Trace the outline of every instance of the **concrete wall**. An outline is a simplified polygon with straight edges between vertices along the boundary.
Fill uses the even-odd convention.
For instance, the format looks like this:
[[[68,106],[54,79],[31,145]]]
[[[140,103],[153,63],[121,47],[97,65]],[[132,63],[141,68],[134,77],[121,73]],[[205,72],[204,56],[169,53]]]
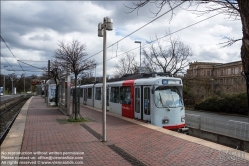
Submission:
[[[235,138],[230,137],[218,134],[205,131],[199,129],[189,128],[189,135],[204,139],[210,141],[221,144],[227,146],[232,147],[230,148],[238,149],[244,151],[249,152],[249,141],[240,140]]]

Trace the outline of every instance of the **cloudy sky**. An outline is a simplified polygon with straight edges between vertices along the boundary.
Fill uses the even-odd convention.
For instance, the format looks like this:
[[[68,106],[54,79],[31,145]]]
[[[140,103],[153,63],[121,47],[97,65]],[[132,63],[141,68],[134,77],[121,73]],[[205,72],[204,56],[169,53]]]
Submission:
[[[13,73],[12,69],[19,75],[23,73],[21,65],[28,76],[33,74],[40,75],[42,72],[31,66],[42,67],[47,66],[47,61],[53,59],[55,49],[57,48],[58,42],[64,40],[70,43],[74,38],[87,45],[87,52],[89,57],[92,56],[99,64],[96,70],[96,76],[102,76],[102,60],[103,38],[98,37],[97,28],[99,22],[103,22],[103,18],[107,16],[113,19],[114,30],[107,32],[107,46],[114,45],[107,49],[107,59],[112,59],[107,61],[107,75],[113,75],[114,67],[120,58],[126,56],[122,54],[137,47],[133,52],[137,55],[137,62],[139,62],[139,44],[134,43],[135,40],[141,40],[144,48],[150,46],[146,42],[157,37],[159,38],[164,36],[168,30],[173,32],[216,14],[214,13],[199,16],[189,11],[184,10],[184,5],[180,8],[174,11],[173,19],[170,21],[171,13],[167,14],[160,18],[116,44],[116,42],[149,22],[155,18],[151,11],[156,11],[154,5],[150,4],[138,11],[128,13],[130,10],[125,6],[131,6],[131,1],[45,1],[41,2],[37,1],[1,1],[1,35],[12,52],[12,54],[6,46],[1,40],[1,74],[4,70],[4,66],[9,66],[6,68],[6,74]],[[221,14],[196,25],[176,33],[172,36],[180,39],[191,47],[193,51],[193,56],[189,58],[190,62],[196,61],[224,63],[241,60],[240,55],[240,50],[241,42],[237,42],[232,47],[223,48],[218,44],[226,41],[223,37],[228,36],[236,39],[242,37],[241,22],[227,19]],[[159,15],[167,11],[168,7],[164,7]],[[170,38],[166,37],[161,39],[165,43]],[[19,64],[17,60],[24,62]]]

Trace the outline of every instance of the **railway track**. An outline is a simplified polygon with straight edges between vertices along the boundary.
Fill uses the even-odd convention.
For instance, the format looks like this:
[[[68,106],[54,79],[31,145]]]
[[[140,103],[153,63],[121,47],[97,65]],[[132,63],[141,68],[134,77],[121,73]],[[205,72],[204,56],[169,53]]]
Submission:
[[[2,143],[9,131],[16,118],[20,111],[23,106],[29,98],[30,97],[24,97],[22,98],[21,98],[16,101],[3,109],[1,109],[0,116],[0,146]]]

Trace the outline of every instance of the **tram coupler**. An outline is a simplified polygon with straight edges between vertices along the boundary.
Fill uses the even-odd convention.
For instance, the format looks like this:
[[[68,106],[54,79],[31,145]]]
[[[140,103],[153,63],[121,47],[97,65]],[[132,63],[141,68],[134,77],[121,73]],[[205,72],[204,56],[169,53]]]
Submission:
[[[189,128],[183,127],[185,128],[182,128],[178,129],[178,132],[183,133],[188,135]]]

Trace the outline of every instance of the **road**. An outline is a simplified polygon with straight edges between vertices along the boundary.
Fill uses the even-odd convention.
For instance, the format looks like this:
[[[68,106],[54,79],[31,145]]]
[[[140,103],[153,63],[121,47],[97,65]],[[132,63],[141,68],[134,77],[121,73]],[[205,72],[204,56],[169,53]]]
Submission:
[[[206,112],[202,111],[196,111],[186,110],[185,113],[187,114],[191,114],[200,115],[201,117],[205,117],[213,119],[221,120],[225,121],[223,120],[232,120],[236,121],[245,122],[249,123],[249,117],[247,116],[239,116],[227,115],[223,115],[215,113]]]

